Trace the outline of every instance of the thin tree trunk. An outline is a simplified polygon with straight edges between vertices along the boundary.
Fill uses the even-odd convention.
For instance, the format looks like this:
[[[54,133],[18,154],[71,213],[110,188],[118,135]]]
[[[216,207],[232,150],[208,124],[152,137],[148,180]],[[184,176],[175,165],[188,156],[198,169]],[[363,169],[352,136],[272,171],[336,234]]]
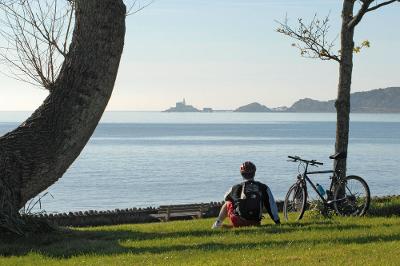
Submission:
[[[349,28],[348,25],[353,16],[354,0],[344,0],[342,14],[341,44],[341,60],[339,72],[339,80],[337,101],[336,101],[335,105],[337,112],[336,139],[335,152],[343,152],[347,153],[348,148],[350,113],[350,96],[353,65],[353,55],[354,43],[353,39],[354,35],[354,28]],[[346,174],[346,159],[335,161],[335,165],[341,172],[344,177]]]
[[[121,0],[76,0],[76,21],[70,51],[64,63],[60,74],[50,94],[30,118],[13,131],[0,138],[0,211],[7,212],[16,211],[24,206],[26,202],[40,193],[56,182],[65,172],[78,156],[90,138],[100,119],[111,96],[118,70],[121,55],[123,50],[125,30],[125,6]]]

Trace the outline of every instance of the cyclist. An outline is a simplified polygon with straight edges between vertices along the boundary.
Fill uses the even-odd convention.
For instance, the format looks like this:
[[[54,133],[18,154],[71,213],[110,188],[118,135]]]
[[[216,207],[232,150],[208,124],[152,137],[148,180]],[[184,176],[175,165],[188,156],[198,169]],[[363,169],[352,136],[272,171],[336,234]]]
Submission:
[[[280,219],[279,219],[277,206],[273,196],[268,186],[260,182],[254,180],[256,170],[256,166],[250,161],[245,161],[240,168],[240,172],[243,178],[243,182],[232,187],[225,195],[225,202],[220,211],[218,218],[212,226],[212,229],[223,227],[227,227],[256,226],[261,224],[263,206],[265,208],[272,219],[276,224],[280,224]],[[230,220],[233,226],[223,225],[223,222],[227,216]]]

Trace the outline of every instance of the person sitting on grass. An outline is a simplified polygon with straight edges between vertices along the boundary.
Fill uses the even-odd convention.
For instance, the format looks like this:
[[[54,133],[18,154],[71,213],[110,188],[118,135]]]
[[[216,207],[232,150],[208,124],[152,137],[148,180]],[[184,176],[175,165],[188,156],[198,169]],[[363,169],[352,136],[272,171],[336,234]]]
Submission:
[[[220,211],[218,218],[212,226],[212,229],[224,227],[258,226],[261,223],[263,206],[266,209],[269,215],[276,224],[280,224],[280,219],[279,219],[277,206],[273,196],[268,186],[260,182],[254,180],[256,170],[256,166],[250,161],[245,161],[240,168],[240,172],[244,180],[242,183],[235,185],[225,194],[225,202]],[[227,216],[233,225],[224,225],[223,222]]]

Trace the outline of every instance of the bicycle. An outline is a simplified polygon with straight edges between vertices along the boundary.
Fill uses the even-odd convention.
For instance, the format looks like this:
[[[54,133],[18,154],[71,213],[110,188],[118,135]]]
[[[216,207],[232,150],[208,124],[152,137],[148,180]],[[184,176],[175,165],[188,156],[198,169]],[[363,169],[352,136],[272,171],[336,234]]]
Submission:
[[[352,175],[343,178],[338,169],[331,170],[315,171],[308,171],[308,166],[313,166],[317,167],[324,164],[315,160],[307,160],[303,159],[298,156],[288,156],[291,162],[299,162],[299,169],[302,164],[304,167],[304,171],[298,175],[296,183],[291,186],[285,198],[283,211],[286,221],[293,220],[301,220],[306,209],[307,197],[308,197],[307,188],[307,183],[309,183],[316,193],[322,202],[324,209],[332,209],[338,214],[344,216],[363,216],[369,208],[370,200],[370,191],[368,185],[365,180],[358,176]],[[330,188],[325,191],[313,183],[308,176],[315,174],[332,174]],[[331,160],[341,160],[346,158],[346,153],[338,153],[329,157]],[[326,193],[327,198],[323,197]]]

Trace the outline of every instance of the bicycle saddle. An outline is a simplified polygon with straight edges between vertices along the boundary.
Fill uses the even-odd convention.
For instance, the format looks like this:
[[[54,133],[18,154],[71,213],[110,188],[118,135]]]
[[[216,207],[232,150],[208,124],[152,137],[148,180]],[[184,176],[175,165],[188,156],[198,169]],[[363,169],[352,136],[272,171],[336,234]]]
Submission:
[[[347,153],[343,152],[339,152],[341,153],[337,153],[328,157],[333,160],[343,159],[347,158]]]

